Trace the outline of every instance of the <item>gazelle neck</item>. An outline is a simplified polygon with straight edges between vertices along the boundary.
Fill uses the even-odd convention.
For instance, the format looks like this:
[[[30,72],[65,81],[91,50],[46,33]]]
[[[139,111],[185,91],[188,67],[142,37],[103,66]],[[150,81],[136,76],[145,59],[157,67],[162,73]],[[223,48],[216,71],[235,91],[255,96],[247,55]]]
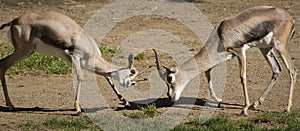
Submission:
[[[107,61],[102,57],[101,52],[98,47],[97,44],[93,38],[87,34],[81,34],[80,38],[76,40],[78,41],[77,47],[74,52],[78,54],[82,55],[81,64],[88,70],[97,74],[106,76],[110,76],[112,72],[115,72],[122,69],[125,69],[125,67],[121,67]],[[81,44],[84,43],[86,44]]]
[[[195,71],[195,67],[192,66],[192,62],[195,60],[197,64],[198,72],[196,75],[199,73],[206,71],[216,66],[221,63],[226,61],[232,58],[231,54],[228,52],[223,50],[223,48],[220,42],[220,40],[217,34],[215,29],[214,29],[206,43],[204,47],[202,47],[198,53],[191,58],[185,62],[180,66],[181,70],[189,72]]]
[[[96,59],[95,66],[95,72],[98,74],[102,74],[107,76],[111,76],[112,74],[113,73],[120,70],[127,69],[127,67],[121,67],[108,62],[101,57],[99,57]]]

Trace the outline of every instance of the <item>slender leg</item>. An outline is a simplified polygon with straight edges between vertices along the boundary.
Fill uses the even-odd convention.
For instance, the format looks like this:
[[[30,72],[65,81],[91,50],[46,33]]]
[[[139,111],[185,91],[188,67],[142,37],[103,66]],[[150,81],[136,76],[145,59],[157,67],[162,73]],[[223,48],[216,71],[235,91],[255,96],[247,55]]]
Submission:
[[[290,78],[290,88],[288,104],[286,111],[289,112],[291,108],[292,104],[293,95],[294,91],[294,89],[296,82],[296,78],[297,74],[296,69],[293,65],[292,60],[290,57],[288,49],[285,43],[282,43],[280,42],[285,40],[281,40],[274,38],[275,46],[275,47],[282,59],[285,65],[289,72]]]
[[[75,56],[71,56],[72,61],[73,65],[74,73],[76,74],[77,82],[75,89],[76,89],[75,93],[76,93],[75,99],[75,103],[74,104],[77,112],[75,113],[78,115],[82,114],[81,113],[80,102],[79,103],[80,99],[80,92],[81,84],[83,80],[83,75],[81,69],[80,62],[80,58]]]
[[[210,75],[211,69],[210,69],[206,71],[205,70],[205,75],[208,81],[210,93],[210,95],[215,101],[219,103],[218,106],[219,108],[221,106],[222,100],[223,99],[218,98],[215,93],[213,86],[213,84],[211,78],[211,73]]]
[[[241,115],[245,115],[246,116],[248,115],[247,111],[250,106],[249,98],[248,94],[246,79],[246,51],[245,47],[243,47],[238,54],[239,54],[238,57],[240,69],[240,75],[241,81],[243,88],[245,100],[245,104],[242,113],[241,111]]]
[[[26,58],[31,55],[34,51],[34,48],[32,44],[28,43],[24,43],[18,35],[16,30],[13,30],[16,28],[11,27],[10,30],[9,34],[11,34],[11,41],[14,46],[14,53],[7,57],[0,60],[0,77],[5,98],[6,104],[9,108],[10,111],[14,110],[14,107],[10,100],[8,92],[7,87],[5,76],[5,74],[10,67]]]
[[[31,55],[33,52],[33,50],[22,50],[22,51],[17,48],[16,48],[13,54],[5,58],[0,61],[0,77],[2,84],[2,86],[5,98],[6,104],[9,108],[10,111],[13,111],[14,109],[14,107],[10,100],[8,92],[7,87],[5,76],[6,71],[13,65],[17,63]]]
[[[110,78],[110,77],[105,76],[106,79],[113,89],[115,93],[118,97],[120,101],[122,101],[125,105],[126,106],[130,106],[130,104],[119,92]]]
[[[275,55],[273,48],[260,48],[260,50],[264,57],[268,62],[273,72],[272,77],[270,81],[262,94],[257,101],[252,104],[251,107],[252,108],[256,109],[259,104],[260,106],[263,102],[266,96],[272,88],[276,81],[277,81],[277,77],[278,77],[281,71],[282,70],[280,65]]]

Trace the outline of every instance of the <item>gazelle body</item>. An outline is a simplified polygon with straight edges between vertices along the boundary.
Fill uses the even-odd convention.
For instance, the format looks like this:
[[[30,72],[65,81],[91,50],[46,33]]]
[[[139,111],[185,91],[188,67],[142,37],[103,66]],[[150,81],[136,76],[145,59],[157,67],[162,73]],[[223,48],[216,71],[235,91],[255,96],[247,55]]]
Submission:
[[[281,67],[275,55],[274,50],[276,50],[282,59],[288,70],[290,75],[290,90],[287,111],[290,111],[296,79],[296,69],[293,65],[287,46],[287,42],[292,36],[294,32],[294,22],[292,17],[288,13],[281,9],[269,6],[261,6],[257,7],[254,7],[242,12],[235,16],[226,19],[220,22],[220,24],[214,29],[205,45],[191,60],[195,59],[198,64],[199,73],[205,72],[207,78],[209,83],[209,87],[211,95],[217,102],[221,102],[223,100],[216,96],[212,86],[210,71],[219,64],[232,59],[234,55],[237,56],[240,67],[240,75],[245,97],[245,105],[242,114],[247,115],[247,111],[250,106],[246,81],[246,51],[250,48],[255,47],[259,48],[264,57],[268,62],[272,70],[273,74],[271,79],[264,91],[257,101],[252,104],[252,107],[256,108],[260,104],[261,104],[277,79],[278,76],[281,71]],[[170,92],[167,92],[174,102],[179,99],[181,93],[190,79],[186,79],[186,81],[178,81],[183,74],[188,74],[190,65],[189,60],[184,63],[175,69],[167,68],[165,73],[162,73],[163,69],[160,63],[156,51],[158,69],[168,86]]]
[[[59,57],[68,63],[73,65],[74,72],[77,78],[76,92],[75,105],[77,113],[81,113],[79,102],[80,87],[83,79],[82,68],[104,76],[112,86],[119,98],[127,104],[129,103],[118,93],[111,80],[110,77],[112,77],[119,81],[122,86],[128,87],[135,84],[134,78],[137,76],[138,72],[133,67],[133,61],[132,56],[130,56],[129,67],[120,67],[107,62],[101,57],[101,53],[96,43],[91,36],[84,31],[81,27],[70,18],[61,14],[53,12],[47,12],[45,13],[33,13],[25,14],[11,21],[10,23],[4,24],[0,27],[2,29],[7,26],[10,26],[9,35],[11,41],[14,48],[14,53],[0,61],[0,76],[5,97],[6,105],[9,106],[9,110],[13,110],[14,107],[9,98],[5,77],[5,74],[8,68],[31,55],[33,52],[37,51],[42,54]]]

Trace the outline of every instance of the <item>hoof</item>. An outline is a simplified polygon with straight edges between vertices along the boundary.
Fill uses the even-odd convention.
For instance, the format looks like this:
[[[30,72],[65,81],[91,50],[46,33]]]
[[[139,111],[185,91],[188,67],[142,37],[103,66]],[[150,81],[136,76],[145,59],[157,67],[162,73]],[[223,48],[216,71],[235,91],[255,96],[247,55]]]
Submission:
[[[16,112],[16,108],[15,110],[14,106],[10,106],[12,107],[9,107],[8,111],[11,112]]]
[[[286,110],[285,108],[284,113],[289,113],[291,111],[287,109]]]
[[[253,103],[249,108],[249,109],[254,110],[258,109],[257,108],[257,105],[256,107]]]
[[[18,111],[14,108],[10,109],[9,108],[9,112],[14,112]]]
[[[130,110],[134,108],[129,104],[126,104],[124,107],[125,109],[129,109]]]
[[[129,102],[125,101],[127,102],[124,102],[125,107],[130,107],[131,106]]]
[[[81,116],[82,112],[75,112],[77,113],[70,115],[73,116]]]
[[[248,113],[244,111],[243,110],[240,114],[240,116],[246,116],[244,117],[248,116]]]
[[[248,108],[251,109],[256,110],[258,105],[259,105],[259,104],[258,100],[257,102],[255,102]]]
[[[220,108],[221,108],[222,104],[222,102],[219,102],[217,107]]]

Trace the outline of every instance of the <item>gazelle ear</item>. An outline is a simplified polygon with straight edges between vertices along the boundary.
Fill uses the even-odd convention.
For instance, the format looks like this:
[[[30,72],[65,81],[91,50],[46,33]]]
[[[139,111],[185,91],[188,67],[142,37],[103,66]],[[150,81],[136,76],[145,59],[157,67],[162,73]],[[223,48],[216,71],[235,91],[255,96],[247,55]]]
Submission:
[[[176,67],[169,67],[171,68],[164,66],[163,67],[167,70],[165,71],[169,74],[172,73],[176,73],[175,74],[179,71],[178,70]]]
[[[128,62],[129,66],[128,64],[129,69],[132,69],[133,67],[134,62],[134,58],[132,54],[131,53],[128,57]]]

